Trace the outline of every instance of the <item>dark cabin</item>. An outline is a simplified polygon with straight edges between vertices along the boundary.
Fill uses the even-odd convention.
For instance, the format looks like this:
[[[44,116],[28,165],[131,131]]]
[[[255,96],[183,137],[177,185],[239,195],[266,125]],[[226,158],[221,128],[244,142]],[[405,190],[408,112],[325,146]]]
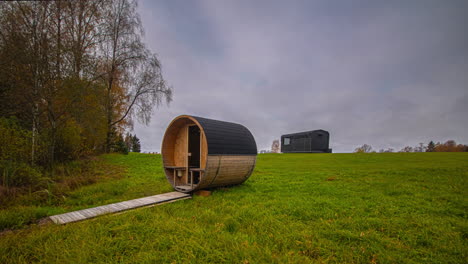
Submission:
[[[322,130],[312,130],[314,131],[309,131],[297,133],[282,135],[281,138],[281,152],[286,153],[331,153],[332,151],[329,147],[329,132]]]

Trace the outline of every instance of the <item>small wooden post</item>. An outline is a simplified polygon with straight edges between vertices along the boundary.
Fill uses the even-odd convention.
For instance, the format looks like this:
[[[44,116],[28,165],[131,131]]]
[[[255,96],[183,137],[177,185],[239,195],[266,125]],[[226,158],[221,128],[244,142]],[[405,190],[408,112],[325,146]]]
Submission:
[[[205,190],[200,190],[196,192],[195,191],[195,195],[206,197],[211,195],[211,191]]]
[[[190,170],[191,180],[191,187],[193,190],[193,170]]]

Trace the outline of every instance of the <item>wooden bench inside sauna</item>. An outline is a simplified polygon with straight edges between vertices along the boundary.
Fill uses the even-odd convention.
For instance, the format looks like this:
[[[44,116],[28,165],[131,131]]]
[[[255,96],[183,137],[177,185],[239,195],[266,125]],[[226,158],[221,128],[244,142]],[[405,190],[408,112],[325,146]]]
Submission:
[[[168,180],[177,191],[190,192],[202,189],[239,184],[243,182],[249,178],[255,166],[257,151],[255,139],[247,128],[239,124],[186,115],[175,117],[168,127],[165,133],[162,144],[162,154],[165,173]]]

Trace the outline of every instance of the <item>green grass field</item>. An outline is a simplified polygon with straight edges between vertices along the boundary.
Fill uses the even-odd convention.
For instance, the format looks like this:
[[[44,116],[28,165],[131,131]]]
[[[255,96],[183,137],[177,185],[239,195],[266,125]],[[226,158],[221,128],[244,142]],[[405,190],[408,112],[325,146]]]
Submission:
[[[38,217],[171,191],[171,187],[163,175],[160,156],[147,154],[109,155],[103,157],[106,162],[125,167],[124,175],[77,189],[64,196],[60,203],[14,206],[0,211],[0,223],[5,227],[16,227],[20,229],[0,234],[0,263],[28,263],[33,262],[58,263],[283,263],[468,263],[468,153],[386,153],[378,154],[259,154],[254,173],[248,181],[239,186],[215,190],[210,197],[195,196],[191,199],[149,208],[138,209],[121,214],[104,216],[95,219],[63,226],[51,225],[25,227],[21,225]],[[14,221],[24,221],[15,226]]]

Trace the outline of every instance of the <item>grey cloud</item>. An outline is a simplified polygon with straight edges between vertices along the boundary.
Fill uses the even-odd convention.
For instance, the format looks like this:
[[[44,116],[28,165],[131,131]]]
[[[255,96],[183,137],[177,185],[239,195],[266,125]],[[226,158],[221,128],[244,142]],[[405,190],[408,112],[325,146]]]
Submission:
[[[260,150],[269,148],[273,139],[279,138],[281,134],[321,128],[331,131],[331,144],[335,151],[347,152],[366,142],[376,148],[389,147],[398,148],[432,140],[454,139],[468,144],[466,117],[468,113],[467,104],[468,41],[464,28],[466,4],[462,2],[422,1],[407,2],[365,1],[352,5],[337,1],[300,1],[288,3],[281,1],[193,1],[144,1],[140,6],[148,45],[161,56],[166,77],[175,88],[174,102],[156,110],[150,127],[135,125],[135,132],[141,137],[144,151],[158,151],[164,130],[171,119],[180,114],[191,114],[242,123],[253,132]]]

